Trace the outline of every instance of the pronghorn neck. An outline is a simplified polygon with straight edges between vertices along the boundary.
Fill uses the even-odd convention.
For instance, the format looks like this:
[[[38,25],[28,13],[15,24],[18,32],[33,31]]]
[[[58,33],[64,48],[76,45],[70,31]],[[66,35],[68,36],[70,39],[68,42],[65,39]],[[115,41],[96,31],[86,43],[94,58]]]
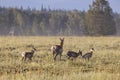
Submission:
[[[63,46],[63,42],[61,40],[60,46],[64,47]]]
[[[91,54],[93,54],[93,51],[91,51]]]
[[[60,44],[61,48],[62,46],[63,48],[64,40],[61,40]]]
[[[30,51],[34,53],[36,51],[32,50]]]
[[[81,55],[82,57],[82,51],[79,50],[78,55]]]

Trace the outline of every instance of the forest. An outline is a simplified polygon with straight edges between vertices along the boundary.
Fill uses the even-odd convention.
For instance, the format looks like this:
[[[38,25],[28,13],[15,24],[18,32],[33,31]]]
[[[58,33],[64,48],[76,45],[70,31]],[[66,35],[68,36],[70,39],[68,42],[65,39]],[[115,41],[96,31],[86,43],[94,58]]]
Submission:
[[[89,7],[89,10],[87,11],[73,10],[68,10],[58,9],[56,10],[48,8],[44,8],[43,4],[41,7],[41,10],[32,9],[28,7],[28,9],[23,9],[23,7],[19,8],[13,8],[9,7],[9,8],[4,7],[0,7],[0,35],[3,36],[13,35],[16,36],[86,36],[84,35],[97,36],[116,35],[120,35],[120,13],[113,12],[110,6],[109,7],[109,2],[105,0],[100,0],[104,2],[100,2],[99,0],[95,0]]]

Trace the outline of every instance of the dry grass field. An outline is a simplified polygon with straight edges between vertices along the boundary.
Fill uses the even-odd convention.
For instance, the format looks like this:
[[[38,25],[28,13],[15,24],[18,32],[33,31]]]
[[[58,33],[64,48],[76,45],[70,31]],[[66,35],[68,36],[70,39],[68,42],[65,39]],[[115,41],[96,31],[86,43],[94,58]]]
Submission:
[[[60,61],[58,55],[56,61],[53,60],[53,56],[51,52],[50,51],[51,46],[60,43],[59,38],[60,37],[0,37],[0,80],[120,80],[120,38],[118,37],[63,37],[65,38],[64,45],[64,50],[62,56],[62,60]],[[92,57],[89,61],[87,60],[83,60],[81,56],[75,59],[71,60],[67,59],[66,54],[68,50],[72,50],[78,52],[78,50],[82,50],[83,54],[84,54],[89,51],[90,48],[94,48],[95,50]],[[21,61],[22,58],[21,53],[25,51],[31,51],[31,46],[34,46],[37,50],[34,55],[32,61],[26,60],[28,61]]]

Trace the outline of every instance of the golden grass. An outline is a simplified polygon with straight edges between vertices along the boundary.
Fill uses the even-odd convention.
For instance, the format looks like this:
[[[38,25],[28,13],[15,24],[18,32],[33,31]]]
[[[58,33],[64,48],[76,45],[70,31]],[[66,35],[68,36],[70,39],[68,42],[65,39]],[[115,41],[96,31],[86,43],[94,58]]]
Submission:
[[[65,37],[64,48],[63,56],[62,57],[62,61],[59,61],[59,56],[57,57],[57,61],[55,62],[53,61],[53,57],[50,51],[50,47],[55,44],[59,44],[59,37],[11,37],[7,36],[9,37],[0,37],[0,80],[62,80],[60,79],[67,80],[114,80],[120,80],[120,51],[119,53],[120,47],[120,38],[118,37]],[[78,58],[72,61],[67,59],[66,54],[68,50],[73,50],[77,52],[78,52],[79,49],[83,51],[83,55],[84,54],[92,47],[96,48],[95,49],[95,52],[89,62],[81,59],[81,57]],[[28,61],[24,62],[21,61],[21,53],[24,51],[29,51],[33,48],[31,48],[32,44],[37,49],[37,53],[36,51],[32,61]]]

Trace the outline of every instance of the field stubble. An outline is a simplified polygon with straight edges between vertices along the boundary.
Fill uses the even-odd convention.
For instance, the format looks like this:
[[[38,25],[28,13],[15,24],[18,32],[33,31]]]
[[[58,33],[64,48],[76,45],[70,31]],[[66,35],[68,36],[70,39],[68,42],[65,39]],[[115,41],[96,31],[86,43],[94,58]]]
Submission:
[[[62,61],[59,61],[59,56],[57,56],[57,61],[54,62],[52,53],[50,52],[50,48],[52,45],[59,44],[59,37],[0,37],[0,80],[41,80],[62,80],[60,79],[67,80],[94,80],[120,80],[120,51],[119,53],[120,47],[120,38],[118,37],[65,37],[64,48],[63,54],[62,57]],[[72,60],[68,60],[66,56],[67,51],[69,50],[73,50],[77,52],[79,51],[79,49],[83,51],[83,55],[84,54],[89,51],[90,48],[93,48],[91,47],[95,48],[95,52],[90,60],[91,61],[84,60],[80,57],[79,57],[76,59]],[[32,61],[21,61],[22,57],[21,58],[21,53],[25,51],[29,51],[33,48],[30,47],[33,46],[38,50],[35,53]]]

